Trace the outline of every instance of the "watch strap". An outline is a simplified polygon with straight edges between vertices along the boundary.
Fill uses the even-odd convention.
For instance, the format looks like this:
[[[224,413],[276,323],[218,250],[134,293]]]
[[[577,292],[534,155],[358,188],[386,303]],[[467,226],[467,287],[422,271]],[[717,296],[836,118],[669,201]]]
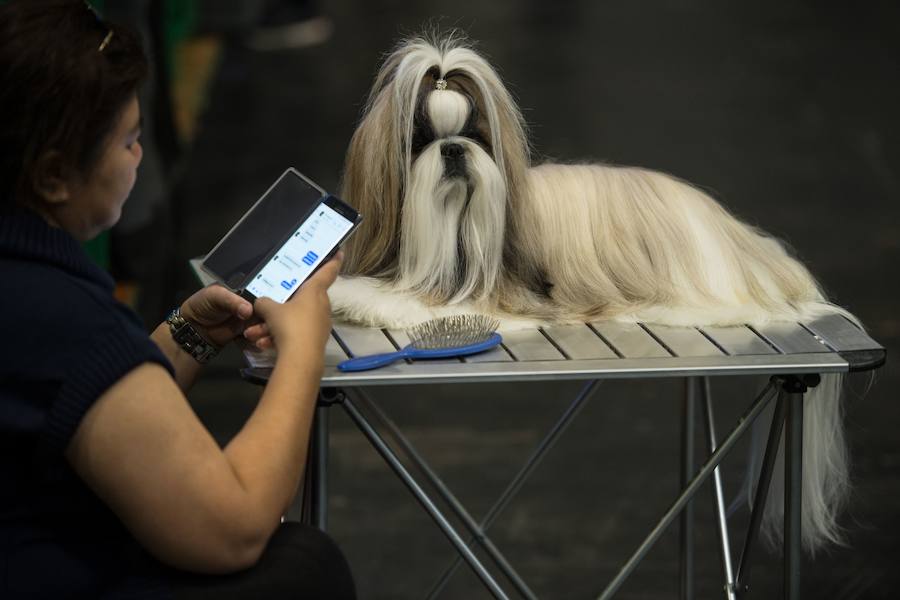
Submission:
[[[186,352],[192,356],[198,363],[205,364],[217,355],[220,349],[215,345],[204,338],[181,314],[180,307],[174,309],[167,318],[166,322],[169,326],[173,340]]]

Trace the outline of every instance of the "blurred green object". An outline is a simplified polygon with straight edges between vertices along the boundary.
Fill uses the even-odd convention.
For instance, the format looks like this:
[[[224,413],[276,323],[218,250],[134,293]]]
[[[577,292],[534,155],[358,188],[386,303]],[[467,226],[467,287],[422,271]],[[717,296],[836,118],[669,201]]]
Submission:
[[[110,266],[110,241],[108,232],[104,232],[93,239],[83,244],[84,249],[92,260],[100,267],[108,270]]]
[[[175,74],[174,48],[183,40],[192,35],[197,19],[197,0],[166,0],[165,5],[165,22],[164,35],[167,72],[172,78]]]

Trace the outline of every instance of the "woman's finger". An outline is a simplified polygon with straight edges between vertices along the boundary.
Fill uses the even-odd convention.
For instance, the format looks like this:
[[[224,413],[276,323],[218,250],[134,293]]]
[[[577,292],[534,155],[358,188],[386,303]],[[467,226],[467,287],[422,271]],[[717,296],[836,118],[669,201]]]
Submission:
[[[201,324],[213,324],[221,322],[225,319],[232,316],[242,320],[249,318],[253,313],[253,306],[246,300],[219,284],[211,284],[197,292],[184,303],[182,310],[185,316]]]
[[[270,298],[264,297],[258,297],[252,306],[253,310],[258,316],[264,320],[266,320],[273,310],[277,310],[279,304]]]
[[[343,260],[343,251],[339,251],[335,256],[326,263],[320,267],[318,271],[303,285],[306,286],[320,286],[325,289],[329,287],[334,283],[341,268]]]
[[[246,319],[252,316],[253,312],[253,307],[247,300],[220,285],[216,284],[208,287],[210,294],[209,298],[211,307],[214,311],[219,310],[235,316],[241,319]]]
[[[244,337],[253,343],[261,338],[271,335],[270,334],[268,326],[264,323],[259,323],[250,326],[244,329]]]

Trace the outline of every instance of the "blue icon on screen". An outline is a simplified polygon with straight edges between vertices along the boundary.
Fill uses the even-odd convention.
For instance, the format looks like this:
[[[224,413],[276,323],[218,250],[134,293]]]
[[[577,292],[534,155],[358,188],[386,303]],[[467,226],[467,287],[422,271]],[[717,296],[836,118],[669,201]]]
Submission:
[[[318,257],[317,253],[310,251],[302,258],[302,262],[309,266],[313,265]]]
[[[289,281],[286,280],[282,281],[280,285],[281,285],[284,289],[289,290],[297,283],[297,279],[295,278]]]

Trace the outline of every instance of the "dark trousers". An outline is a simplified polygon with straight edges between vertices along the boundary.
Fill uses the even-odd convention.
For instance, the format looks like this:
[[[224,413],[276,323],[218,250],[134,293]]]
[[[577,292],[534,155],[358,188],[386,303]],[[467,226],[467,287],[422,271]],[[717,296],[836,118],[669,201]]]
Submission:
[[[152,574],[131,580],[128,590],[113,590],[103,598],[137,600],[167,598],[178,600],[196,600],[200,599],[233,600],[261,599],[270,600],[354,600],[356,596],[354,583],[348,563],[341,551],[332,539],[316,528],[296,523],[283,523],[274,534],[258,563],[250,569],[229,575],[198,575],[166,569],[162,570],[153,569]]]
[[[172,583],[174,598],[178,600],[193,600],[203,598],[215,598],[219,600],[262,598],[273,600],[292,599],[315,600],[320,599],[351,600],[356,597],[354,584],[348,563],[337,545],[325,534],[316,528],[295,523],[285,523],[275,532],[259,562],[252,569],[225,576],[200,576],[194,575],[176,578]]]

